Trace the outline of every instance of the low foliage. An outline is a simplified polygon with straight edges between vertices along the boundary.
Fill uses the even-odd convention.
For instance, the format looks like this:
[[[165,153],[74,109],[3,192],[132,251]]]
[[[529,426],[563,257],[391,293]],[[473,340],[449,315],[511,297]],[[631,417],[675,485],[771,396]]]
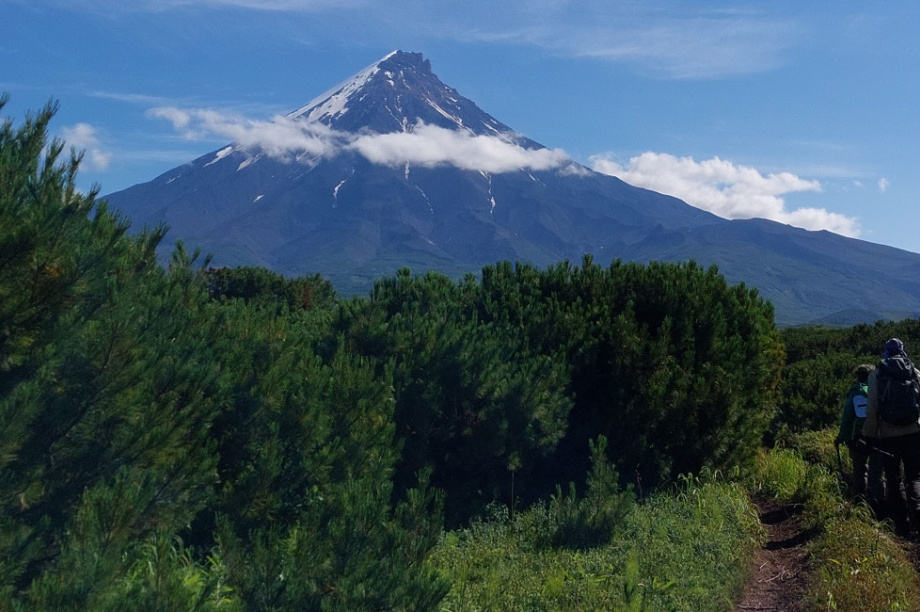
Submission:
[[[584,497],[579,497],[574,483],[570,483],[568,494],[563,494],[562,488],[558,487],[547,508],[547,517],[550,528],[546,530],[546,541],[537,540],[541,544],[556,547],[566,547],[579,549],[592,547],[609,543],[611,536],[632,508],[633,495],[631,486],[624,491],[619,490],[618,473],[606,456],[606,438],[602,437],[591,442],[592,468],[587,480],[587,490]]]
[[[642,495],[686,472],[751,467],[776,401],[783,355],[770,306],[744,285],[729,286],[715,268],[704,270],[694,263],[642,265],[617,261],[603,269],[586,256],[579,268],[565,262],[545,270],[506,261],[483,269],[481,283],[470,277],[458,284],[435,272],[414,278],[405,268],[394,278],[379,281],[369,299],[343,303],[336,311],[333,326],[341,349],[371,358],[380,368],[393,363],[392,381],[396,398],[395,420],[403,451],[396,475],[397,491],[423,466],[433,466],[432,484],[446,491],[448,525],[462,525],[492,501],[519,498],[528,503],[550,496],[558,483],[574,482],[581,488],[589,467],[588,440],[607,437],[609,459],[620,467],[621,484],[634,483]]]
[[[730,610],[743,584],[748,563],[763,534],[743,489],[736,485],[686,478],[679,487],[658,493],[632,509],[611,532],[608,544],[589,548],[543,547],[546,531],[556,532],[555,516],[542,505],[517,515],[513,520],[500,513],[489,521],[477,522],[467,529],[446,533],[433,555],[433,562],[447,574],[454,586],[439,609],[453,612],[487,610],[721,610]]]
[[[801,503],[804,507],[804,516],[810,526],[818,529],[818,535],[809,546],[813,569],[808,591],[808,609],[847,610],[919,610],[920,606],[910,595],[920,589],[920,578],[903,549],[893,538],[889,530],[875,521],[867,507],[842,498],[840,482],[826,467],[805,460],[792,448],[762,453],[751,486],[758,494],[770,496],[784,502]]]
[[[279,312],[285,309],[293,311],[333,307],[336,297],[332,284],[318,275],[308,278],[303,277],[291,279],[263,268],[247,267],[239,268],[208,268],[202,271],[201,275],[208,292],[212,297],[220,299],[241,299],[250,304],[272,309]]]
[[[829,520],[823,527],[823,535],[811,548],[811,553],[817,561],[815,569],[815,583],[809,595],[814,609],[849,610],[920,610],[920,604],[914,595],[920,591],[920,579],[901,546],[892,537],[890,532],[876,524],[865,512]]]

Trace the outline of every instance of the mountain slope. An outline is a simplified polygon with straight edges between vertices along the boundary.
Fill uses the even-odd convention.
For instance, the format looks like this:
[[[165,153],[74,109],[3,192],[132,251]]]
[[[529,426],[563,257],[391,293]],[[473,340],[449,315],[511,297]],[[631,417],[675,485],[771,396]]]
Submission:
[[[920,256],[914,253],[840,236],[826,231],[813,232],[761,219],[726,221],[718,225],[689,230],[651,232],[643,241],[632,245],[623,252],[623,259],[642,261],[685,261],[691,258],[704,265],[716,264],[727,279],[755,287],[774,304],[779,322],[786,324],[819,323],[833,325],[848,325],[873,322],[880,319],[898,320],[917,316],[917,305],[920,294]]]
[[[527,261],[542,267],[563,259],[578,262],[586,252],[605,265],[610,259],[683,261],[692,258],[705,265],[716,263],[729,280],[755,286],[776,305],[778,322],[792,324],[837,316],[863,319],[910,316],[920,313],[920,255],[820,232],[810,232],[763,220],[728,221],[669,197],[596,173],[515,132],[440,81],[420,54],[394,52],[264,130],[170,171],[153,180],[107,196],[111,207],[124,211],[138,226],[165,223],[171,227],[165,249],[176,239],[214,254],[214,265],[260,265],[288,275],[323,274],[342,293],[362,293],[372,286],[374,279],[408,265],[415,273],[433,268],[455,277],[502,259]]]

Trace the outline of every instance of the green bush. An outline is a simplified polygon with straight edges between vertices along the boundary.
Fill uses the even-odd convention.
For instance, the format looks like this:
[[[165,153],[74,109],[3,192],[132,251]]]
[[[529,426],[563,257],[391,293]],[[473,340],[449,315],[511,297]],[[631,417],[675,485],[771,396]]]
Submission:
[[[621,467],[621,484],[633,483],[642,495],[684,473],[696,473],[705,466],[714,469],[750,468],[776,403],[783,354],[770,305],[745,286],[729,286],[715,268],[704,270],[695,264],[642,264],[615,262],[603,269],[586,256],[580,268],[564,263],[542,270],[505,261],[483,269],[480,283],[470,276],[458,284],[435,272],[413,278],[407,269],[377,283],[369,299],[346,302],[335,313],[336,340],[347,350],[375,360],[381,372],[390,363],[396,402],[394,418],[402,452],[396,475],[397,492],[410,485],[415,473],[429,464],[433,469],[432,484],[445,490],[448,525],[462,525],[492,501],[532,503],[550,496],[558,484],[572,482],[581,490],[590,467],[589,441],[604,435],[610,462]]]
[[[818,430],[812,430],[790,435],[778,442],[778,448],[785,448],[794,452],[807,464],[813,464],[824,468],[829,472],[838,473],[841,468],[847,469],[849,465],[849,455],[845,447],[836,447],[834,443],[837,432],[837,427]],[[838,454],[840,459],[838,464]]]
[[[848,390],[853,381],[853,369],[860,363],[876,364],[886,339],[896,336],[904,341],[908,352],[920,351],[920,318],[894,322],[877,322],[872,325],[858,325],[847,328],[831,328],[816,326],[782,329],[780,335],[787,355],[782,377],[782,395],[770,429],[770,440],[783,440],[789,436],[835,426],[839,423],[841,409]]]
[[[222,377],[210,346],[218,333],[219,320],[208,318],[206,299],[189,270],[190,259],[178,250],[169,273],[157,266],[154,253],[163,229],[129,238],[128,223],[95,201],[96,192],[80,193],[74,185],[80,156],[60,161],[64,143],[54,140],[46,148],[48,124],[57,109],[50,104],[16,129],[8,119],[0,129],[0,474],[0,588],[28,603],[30,585],[37,580],[34,595],[79,607],[86,597],[103,595],[130,565],[125,559],[156,533],[168,537],[185,527],[208,502],[217,480],[215,451],[208,429],[226,396],[221,395]]]

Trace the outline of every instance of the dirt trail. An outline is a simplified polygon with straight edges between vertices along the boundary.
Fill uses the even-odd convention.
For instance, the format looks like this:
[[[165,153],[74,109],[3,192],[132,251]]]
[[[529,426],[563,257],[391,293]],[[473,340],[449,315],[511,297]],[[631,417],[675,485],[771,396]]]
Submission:
[[[751,576],[746,585],[743,597],[735,611],[767,611],[800,612],[805,610],[804,599],[809,568],[806,548],[808,541],[816,535],[815,530],[806,528],[800,516],[801,508],[794,505],[782,505],[768,501],[759,501],[758,505],[761,521],[768,533],[767,543],[756,553]]]

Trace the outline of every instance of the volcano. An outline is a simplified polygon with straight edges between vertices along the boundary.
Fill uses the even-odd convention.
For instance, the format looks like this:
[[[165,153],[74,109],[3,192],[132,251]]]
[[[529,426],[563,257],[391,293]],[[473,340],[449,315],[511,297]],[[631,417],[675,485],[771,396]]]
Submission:
[[[820,323],[845,324],[920,316],[920,255],[829,233],[808,231],[765,220],[726,220],[666,195],[628,185],[617,178],[597,173],[518,133],[439,80],[421,54],[395,51],[294,111],[270,122],[250,123],[237,141],[138,185],[105,196],[111,208],[127,214],[135,228],[165,224],[170,228],[160,252],[169,252],[177,240],[212,255],[213,266],[261,266],[288,276],[321,274],[343,295],[367,293],[376,279],[408,266],[416,274],[432,269],[457,278],[500,260],[520,261],[543,267],[565,260],[578,264],[587,253],[604,266],[614,259],[644,262],[694,260],[703,266],[716,265],[729,282],[745,282],[774,304],[778,324]]]

